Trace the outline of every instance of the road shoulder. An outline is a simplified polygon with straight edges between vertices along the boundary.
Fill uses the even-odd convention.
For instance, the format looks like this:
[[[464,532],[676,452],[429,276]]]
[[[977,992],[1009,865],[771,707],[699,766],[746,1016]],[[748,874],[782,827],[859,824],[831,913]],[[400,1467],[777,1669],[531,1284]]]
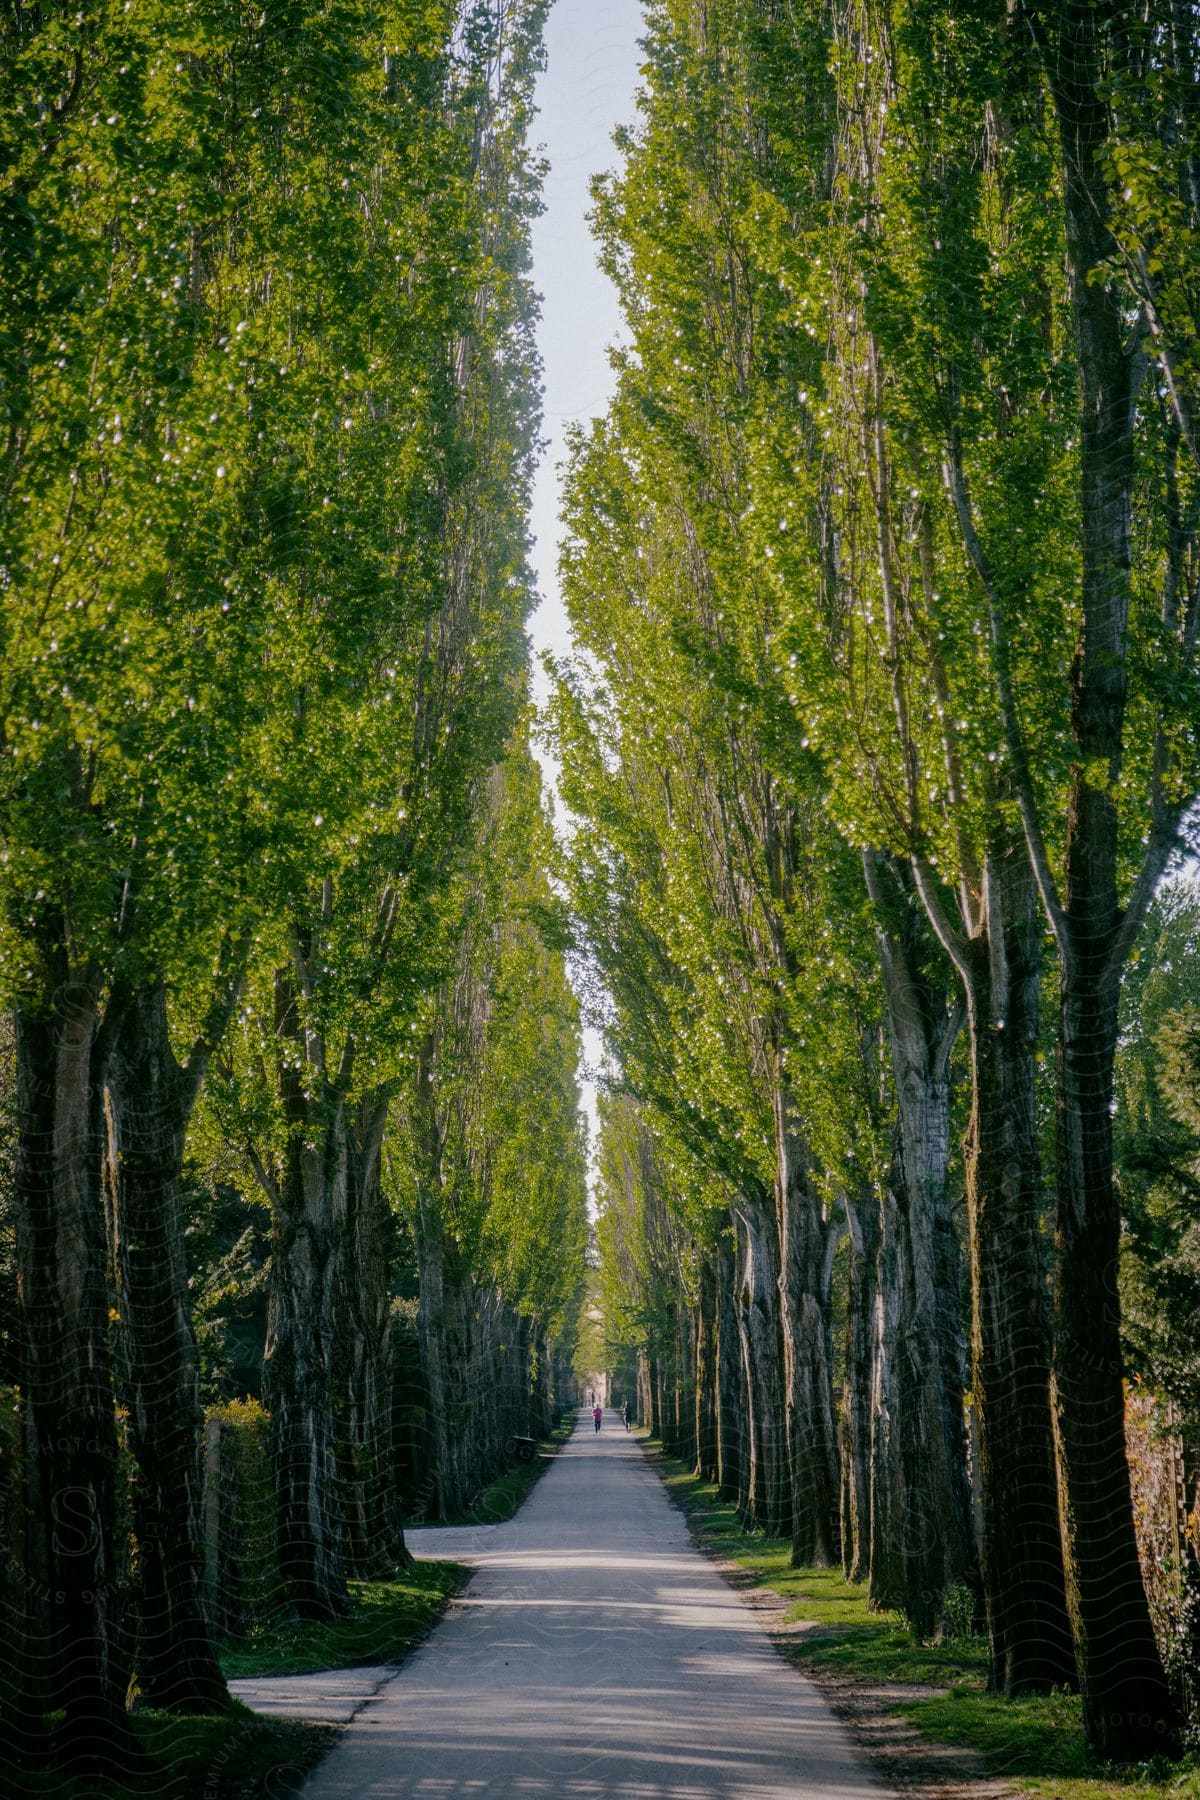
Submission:
[[[713,1507],[710,1488],[688,1477],[657,1443],[638,1433],[638,1444],[663,1481],[670,1500],[684,1515],[691,1539],[754,1614],[780,1656],[816,1687],[885,1785],[914,1800],[1012,1800],[1029,1790],[988,1774],[983,1758],[967,1747],[934,1743],[894,1709],[903,1704],[945,1697],[949,1688],[934,1683],[864,1678],[837,1672],[806,1654],[804,1640],[818,1629],[812,1622],[788,1617],[795,1603],[785,1594],[764,1583],[764,1575],[723,1553],[712,1528],[714,1519],[729,1510]]]

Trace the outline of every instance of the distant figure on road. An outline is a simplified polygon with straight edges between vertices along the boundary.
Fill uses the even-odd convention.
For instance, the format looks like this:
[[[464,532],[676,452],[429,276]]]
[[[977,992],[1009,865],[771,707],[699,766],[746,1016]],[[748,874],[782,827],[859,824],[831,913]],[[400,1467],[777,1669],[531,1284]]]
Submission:
[[[632,1410],[630,1401],[626,1399],[623,1409],[623,1421],[627,1431],[631,1431],[632,1419]]]
[[[593,1415],[594,1429],[597,1434],[600,1432],[602,1420],[602,1407],[598,1402],[593,1409]]]

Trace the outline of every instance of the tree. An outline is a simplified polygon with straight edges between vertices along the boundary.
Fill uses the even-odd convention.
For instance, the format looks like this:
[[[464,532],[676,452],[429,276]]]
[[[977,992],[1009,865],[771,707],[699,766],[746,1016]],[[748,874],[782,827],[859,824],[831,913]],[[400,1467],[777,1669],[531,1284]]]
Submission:
[[[763,862],[729,884],[728,916],[745,934],[756,980],[788,998],[764,1010],[764,1030],[775,1057],[776,1225],[790,1239],[780,1265],[790,1283],[804,1259],[792,1237],[799,1172],[810,1159],[788,1123],[799,1117],[810,1134],[826,1100],[800,1108],[787,1099],[793,1018],[811,1004],[803,962],[828,957],[830,930],[818,922],[826,903],[854,914],[860,903],[826,887],[800,902],[804,878],[830,851],[804,851],[808,813],[826,804],[816,758],[790,727],[797,680],[779,656],[795,607],[774,576],[792,539],[814,556],[822,515],[806,494],[796,517],[797,476],[817,443],[804,409],[792,410],[789,394],[820,375],[820,358],[799,334],[782,330],[780,248],[803,260],[804,228],[828,209],[829,89],[820,70],[820,27],[791,36],[729,9],[662,8],[650,43],[657,78],[639,139],[626,141],[626,169],[600,196],[598,223],[609,264],[623,291],[634,344],[612,419],[612,453],[635,466],[638,499],[580,507],[588,580],[608,588],[583,639],[610,679],[612,626],[602,614],[656,577],[648,545],[658,533],[672,541],[671,577],[654,590],[657,635],[637,659],[637,679],[671,639],[674,677],[713,685],[724,699],[704,748],[726,737],[731,748],[720,790],[716,858],[757,842]],[[924,1354],[915,1354],[910,1469],[914,1484],[907,1601],[928,1616],[945,1584],[970,1575],[954,1237],[946,1228],[946,1053],[925,1055],[932,1092],[942,1095],[942,1131],[910,1138],[908,1167],[916,1199],[909,1223],[918,1284],[910,1284],[906,1332],[937,1315],[943,1322]],[[597,493],[606,477],[598,445],[579,458],[581,492]],[[609,528],[638,547],[623,567],[606,570],[601,545]],[[681,792],[691,747],[668,739],[662,754]],[[811,109],[793,131],[796,82],[812,95]],[[817,1294],[824,1279],[820,1252],[800,1285]],[[667,214],[690,221],[686,236],[658,229]],[[782,236],[783,192],[794,207],[793,237]],[[804,1314],[804,1299],[789,1291],[784,1309]],[[936,1580],[927,1561],[941,1557],[947,1571]],[[929,1523],[950,1516],[958,1525],[949,1533]],[[940,1205],[942,1251],[933,1252]],[[836,1537],[824,1529],[822,1555]]]
[[[382,465],[396,485],[374,515],[382,539],[368,573],[383,586],[352,640],[340,729],[327,735],[305,692],[294,716],[292,753],[308,758],[317,828],[310,855],[289,857],[282,874],[278,926],[256,968],[248,1033],[237,1071],[251,1160],[273,1207],[272,1273],[264,1377],[278,1480],[280,1537],[293,1604],[304,1617],[334,1614],[346,1606],[342,1521],[335,1477],[339,1409],[350,1433],[342,1460],[386,1469],[388,1458],[362,1438],[386,1430],[383,1376],[388,1295],[378,1162],[390,1102],[406,1077],[412,1023],[452,957],[454,866],[470,843],[475,792],[502,749],[518,708],[529,590],[524,522],[536,414],[526,227],[535,202],[524,137],[542,8],[466,11],[449,57],[436,36],[428,43],[427,112],[409,122],[431,160],[395,166],[404,254],[427,276],[426,307],[410,315],[411,343],[394,345],[397,295],[382,287],[365,296],[358,351],[366,360],[365,438],[387,447],[402,410],[411,422],[403,462]],[[268,1070],[275,1097],[268,1135],[254,1144],[259,1068]],[[396,1558],[395,1540],[354,1552],[363,1566]],[[338,1347],[339,1291],[359,1325]],[[344,742],[356,743],[355,781],[345,780]],[[388,1516],[360,1493],[355,1514]],[[334,1395],[340,1367],[360,1390]],[[414,379],[421,407],[404,404]],[[430,249],[430,215],[440,224]]]
[[[147,1699],[185,1707],[227,1704],[199,1604],[197,1368],[179,1237],[178,1190],[189,1112],[246,980],[252,1017],[262,959],[310,930],[313,869],[346,876],[337,920],[353,950],[336,969],[339,1024],[358,981],[377,1024],[413,989],[371,992],[379,973],[354,936],[374,905],[398,915],[397,881],[413,884],[416,929],[471,779],[456,740],[413,803],[449,798],[445,835],[398,828],[385,713],[397,688],[413,704],[414,740],[450,724],[445,695],[421,686],[468,646],[479,672],[450,698],[466,708],[493,699],[475,738],[483,762],[504,731],[506,685],[520,660],[524,486],[533,411],[523,233],[533,194],[521,144],[540,14],[399,6],[386,13],[263,14],[253,29],[219,5],[198,21],[167,4],[83,26],[43,9],[6,24],[7,120],[20,120],[5,199],[6,481],[0,515],[5,575],[5,981],[18,1021],[22,1143],[17,1192],[24,1330],[22,1392],[38,1586],[30,1630],[52,1678],[29,1708],[36,1718],[64,1707],[65,1764],[124,1767],[135,1749],[121,1718],[129,1674],[121,1650],[109,1300],[121,1326],[117,1384],[131,1411],[141,1568],[136,1674]],[[372,1214],[372,1119],[358,1114],[356,1218]],[[374,861],[350,855],[381,796],[389,803],[385,841]],[[471,503],[507,494],[482,549],[466,516]],[[75,1556],[56,1517],[66,1497],[83,1512],[85,1553]],[[431,635],[457,580],[459,648]],[[427,233],[430,205],[441,204],[447,240],[433,255]]]
[[[432,1469],[441,1516],[460,1513],[503,1462],[507,1439],[546,1431],[555,1348],[573,1352],[583,1294],[586,1211],[585,1156],[576,1073],[580,1052],[577,1004],[567,982],[555,903],[546,874],[552,836],[541,803],[540,779],[522,732],[481,789],[479,839],[459,875],[459,932],[452,966],[421,1020],[413,1084],[397,1099],[392,1153],[399,1206],[413,1233],[420,1283],[418,1325],[432,1417]]]

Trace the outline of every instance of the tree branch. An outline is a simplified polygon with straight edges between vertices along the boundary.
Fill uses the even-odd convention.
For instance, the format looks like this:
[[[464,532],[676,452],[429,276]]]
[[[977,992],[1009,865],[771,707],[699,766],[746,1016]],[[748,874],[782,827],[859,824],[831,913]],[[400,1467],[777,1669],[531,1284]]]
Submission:
[[[229,930],[225,935],[219,953],[215,984],[200,1027],[190,1049],[181,1073],[184,1094],[190,1108],[194,1104],[213,1055],[230,1024],[244,985],[250,951],[250,938]]]
[[[995,657],[996,682],[1003,727],[1028,852],[1034,877],[1064,963],[1073,960],[1073,941],[1048,856],[1036,804],[1030,772],[1028,752],[1018,716],[1011,678],[1009,634],[1005,609],[992,568],[977,533],[956,430],[951,433],[949,451],[943,466],[944,480],[952,499],[967,555],[983,587]]]
[[[952,924],[942,904],[941,898],[927,860],[923,855],[914,854],[909,859],[918,893],[934,933],[950,958],[965,987],[973,982],[973,972],[967,948],[968,941]]]

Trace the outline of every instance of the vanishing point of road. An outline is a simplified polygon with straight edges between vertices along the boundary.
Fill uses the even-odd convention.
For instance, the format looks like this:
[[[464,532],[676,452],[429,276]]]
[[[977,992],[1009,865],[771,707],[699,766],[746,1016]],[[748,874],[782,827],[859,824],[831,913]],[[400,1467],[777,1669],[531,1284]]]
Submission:
[[[498,1526],[413,1532],[416,1554],[447,1556],[474,1564],[473,1580],[432,1634],[398,1670],[348,1671],[341,1690],[353,1721],[303,1788],[303,1800],[483,1800],[508,1796],[531,1800],[763,1800],[792,1795],[810,1800],[888,1800],[816,1689],[778,1655],[758,1621],[695,1547],[650,1463],[610,1412],[598,1437],[586,1416],[513,1520]],[[263,1711],[306,1711],[302,1696],[338,1679],[315,1675],[297,1682],[238,1682],[240,1696]]]

